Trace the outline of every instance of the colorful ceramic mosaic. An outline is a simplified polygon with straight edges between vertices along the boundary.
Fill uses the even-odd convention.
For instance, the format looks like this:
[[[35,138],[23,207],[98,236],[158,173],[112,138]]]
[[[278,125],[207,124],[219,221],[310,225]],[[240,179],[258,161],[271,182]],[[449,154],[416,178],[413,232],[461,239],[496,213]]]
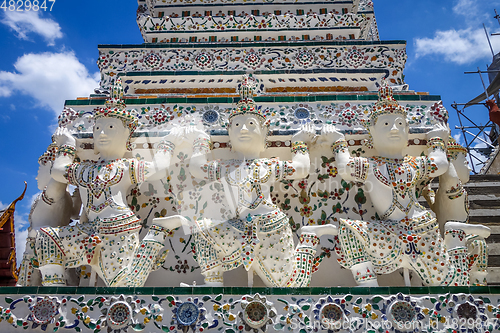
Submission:
[[[146,61],[154,54],[160,59],[155,63],[154,71],[222,71],[226,72],[255,70],[328,69],[389,69],[389,80],[394,84],[402,84],[402,73],[407,56],[403,45],[366,45],[315,46],[308,46],[281,48],[260,47],[236,48],[173,48],[167,47],[151,49],[112,49],[100,48],[98,65],[102,75],[101,88],[108,88],[115,76],[121,73],[147,71],[151,70],[150,62]],[[159,82],[170,78],[164,77],[156,81],[149,77],[149,82]],[[124,78],[124,83],[128,86],[128,81]],[[313,55],[313,60],[307,54]]]
[[[270,131],[296,129],[302,124],[311,122],[318,126],[325,124],[333,124],[345,131],[356,130],[351,134],[366,134],[365,122],[372,103],[352,101],[348,102],[284,103],[263,103],[259,105],[262,113],[270,120]],[[162,104],[143,106],[137,106],[135,112],[139,122],[138,131],[148,131],[165,130],[182,122],[185,117],[192,117],[194,121],[202,121],[208,130],[222,130],[227,127],[228,117],[234,106],[225,103],[217,105],[211,104],[174,104]],[[421,141],[425,139],[422,134],[439,122],[431,114],[434,101],[416,104],[404,103],[405,107],[409,114],[407,119],[410,125],[410,129],[421,136]],[[89,135],[93,125],[87,117],[93,112],[91,108],[76,107],[74,108],[66,108],[60,118],[72,132]],[[143,147],[135,147],[140,150]]]
[[[408,135],[405,109],[398,104],[393,97],[391,88],[384,84],[379,88],[379,99],[369,115],[368,128],[372,137],[374,147],[381,156],[368,158],[350,155],[344,136],[333,127],[325,131],[324,136],[333,142],[332,148],[337,168],[344,179],[371,185],[367,191],[373,195],[372,201],[377,213],[375,220],[340,219],[338,241],[341,248],[338,252],[340,256],[339,263],[351,271],[358,284],[376,286],[377,274],[388,274],[400,268],[410,269],[419,275],[425,285],[469,285],[469,261],[467,256],[465,234],[482,235],[485,230],[488,236],[488,228],[463,224],[455,224],[448,219],[442,222],[446,231],[443,239],[439,230],[437,219],[417,201],[416,192],[419,183],[428,181],[436,175],[443,175],[448,169],[448,162],[443,137],[447,138],[449,132],[444,125],[439,125],[427,134],[427,156],[417,157],[404,156],[403,151],[408,144]]]
[[[300,289],[301,295],[244,294],[245,288],[240,289],[241,293],[233,293],[225,289],[223,294],[206,295],[198,292],[184,296],[181,288],[177,297],[169,294],[135,295],[126,294],[115,296],[80,294],[72,295],[57,293],[50,297],[39,297],[28,295],[18,298],[3,295],[0,300],[0,329],[4,332],[17,332],[21,330],[84,332],[126,332],[130,330],[138,332],[209,332],[216,331],[230,333],[253,331],[278,332],[302,332],[317,331],[340,332],[434,332],[438,333],[453,332],[495,332],[500,326],[498,317],[500,313],[498,296],[486,293],[462,293],[457,289],[441,290],[448,293],[435,293],[429,289],[410,295],[394,292],[395,295],[352,292],[347,288],[327,288],[319,295],[309,289]],[[137,294],[146,294],[138,287]],[[344,296],[334,296],[339,292]]]
[[[356,14],[350,13],[341,15],[329,14],[309,13],[307,17],[294,15],[285,15],[254,16],[249,15],[225,17],[208,16],[198,17],[177,17],[155,18],[144,16],[139,19],[138,22],[140,29],[146,33],[154,31],[167,31],[171,32],[180,31],[203,32],[226,31],[237,30],[242,31],[250,29],[262,29],[267,31],[289,29],[331,28],[344,27],[363,27],[368,23],[365,14]]]
[[[23,261],[27,278],[39,267],[45,284],[65,285],[64,268],[87,264],[107,286],[143,286],[151,271],[162,268],[154,283],[174,285],[204,278],[208,286],[221,287],[223,273],[248,276],[230,282],[252,285],[255,272],[266,286],[308,287],[321,262],[329,264],[319,277],[325,286],[328,274],[343,275],[332,253],[339,255],[342,266],[353,269],[355,282],[373,281],[378,273],[390,273],[404,267],[413,271],[412,281],[405,270],[406,285],[420,278],[427,285],[468,285],[470,271],[484,272],[486,259],[484,235],[467,234],[460,228],[446,228],[446,248],[435,217],[417,202],[416,189],[446,168],[440,159],[447,143],[427,133],[436,133],[449,116],[438,97],[409,91],[402,72],[407,58],[404,41],[379,42],[372,1],[305,3],[290,1],[176,0],[140,0],[136,18],[146,45],[100,46],[98,64],[101,74],[101,87],[87,100],[70,101],[58,120],[68,142],[58,145],[58,157],[54,162],[52,177],[72,184],[79,187],[86,219],[76,225],[46,227],[28,241],[31,254]],[[163,331],[199,331],[215,329],[231,332],[278,330],[298,331],[294,325],[307,327],[314,319],[327,324],[327,331],[353,317],[354,330],[360,330],[368,318],[376,319],[376,297],[368,303],[361,297],[338,296],[306,297],[271,300],[256,294],[226,301],[222,296],[154,298],[146,305],[131,296],[109,299],[96,297],[81,309],[70,310],[89,329],[114,331],[143,330],[150,322]],[[399,158],[372,156],[377,142],[369,131],[376,119],[397,114],[407,119],[410,126]],[[128,152],[101,162],[105,144],[98,139],[100,121],[118,118],[128,130]],[[381,312],[395,326],[415,321],[421,312],[412,299],[386,299]],[[344,139],[327,142],[329,125],[334,125]],[[457,183],[448,189],[449,200],[464,196]],[[91,307],[108,309],[97,318],[86,318]],[[460,308],[461,317],[472,317],[474,310],[467,304]],[[49,207],[57,202],[45,191],[40,200]],[[388,82],[378,102],[375,91],[384,79]],[[276,311],[276,300],[288,307],[281,317]],[[381,195],[370,196],[372,184],[381,185]],[[248,132],[235,138],[236,125]],[[380,205],[381,198],[392,198],[388,205]],[[169,162],[156,164],[163,154]],[[161,324],[165,312],[171,323]],[[58,320],[56,315],[39,326]],[[350,157],[350,161],[341,161],[340,154]]]
[[[126,110],[122,99],[123,91],[120,80],[117,80],[105,109],[99,109],[94,118],[95,149],[101,150],[99,161],[74,162],[76,151],[76,142],[67,129],[59,128],[54,138],[60,145],[58,157],[55,159],[51,174],[53,178],[64,184],[68,183],[78,187],[83,206],[83,210],[88,222],[67,226],[43,227],[37,232],[34,250],[44,285],[67,285],[63,277],[65,268],[77,267],[88,264],[94,269],[107,286],[127,285],[132,286],[142,286],[151,271],[156,269],[163,264],[167,252],[159,253],[168,232],[160,225],[152,225],[143,241],[139,240],[140,221],[129,207],[125,205],[125,190],[144,181],[156,172],[164,170],[168,167],[173,148],[167,150],[162,146],[175,147],[172,143],[161,142],[153,162],[146,162],[135,159],[115,158],[130,148],[130,138],[138,123],[136,117]],[[28,278],[22,278],[23,283],[29,283]]]

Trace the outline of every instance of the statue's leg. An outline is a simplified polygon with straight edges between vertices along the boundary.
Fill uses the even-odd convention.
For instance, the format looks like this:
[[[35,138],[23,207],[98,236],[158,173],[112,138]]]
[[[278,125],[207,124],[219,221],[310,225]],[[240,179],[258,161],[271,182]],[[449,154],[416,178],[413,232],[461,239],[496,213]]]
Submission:
[[[188,220],[184,217],[180,215],[174,215],[174,216],[155,218],[153,219],[152,224],[153,225],[159,226],[166,229],[173,230],[178,228],[184,225],[188,225]]]
[[[193,250],[193,258],[197,261],[200,266],[202,275],[204,276],[204,280],[205,286],[223,287],[223,275],[224,269],[218,254],[213,244],[206,239],[201,233],[195,233],[193,236],[193,241],[194,245]],[[231,265],[231,262],[227,261],[227,265]],[[236,261],[234,265],[237,265]]]
[[[487,270],[488,254],[488,248],[484,238],[477,236],[471,238],[467,238],[467,244],[469,263],[470,284],[477,286],[483,286],[487,285],[487,280],[486,278],[488,274]]]
[[[37,257],[42,278],[42,286],[65,286],[66,284],[64,270],[65,272],[64,263],[64,259],[65,255],[61,249],[63,244],[56,242],[59,238],[57,233],[57,229],[48,227],[50,228],[42,228],[37,234],[35,245],[35,252]]]
[[[448,267],[448,273],[441,283],[441,285],[462,286],[469,286],[469,263],[466,242],[466,234],[464,231],[460,230],[451,229],[447,223],[445,226],[445,234],[444,243],[447,250],[448,258],[448,262],[444,264]]]
[[[374,287],[378,286],[377,277],[372,263],[366,256],[366,251],[365,247],[362,243],[356,236],[353,231],[346,227],[341,227],[339,231],[339,241],[346,262],[346,266],[349,267],[358,286]]]
[[[448,230],[461,230],[467,235],[477,235],[483,238],[488,238],[491,233],[491,229],[488,227],[482,225],[476,224],[469,224],[461,222],[452,221],[448,221],[445,225],[445,231]]]
[[[325,224],[327,225],[308,226],[304,226],[300,228],[299,233],[302,234],[307,233],[311,234],[315,234],[318,238],[324,235],[331,235],[333,236],[338,235],[338,228],[335,226],[331,224]]]
[[[312,274],[312,269],[316,252],[317,245],[319,244],[319,237],[312,233],[302,233],[300,237],[299,243],[295,251],[295,258],[293,268],[292,270],[293,274],[287,283],[287,287],[306,287],[310,285]]]
[[[64,266],[56,264],[47,264],[39,268],[42,276],[42,286],[66,286],[65,270]]]
[[[169,230],[160,226],[153,224],[133,255],[133,259],[126,275],[124,276],[124,280],[121,279],[113,282],[112,286],[119,286],[123,285],[131,287],[143,287],[151,271],[157,270],[158,268],[162,266],[168,253],[168,249],[160,253],[160,250],[164,247],[164,243],[169,231]]]

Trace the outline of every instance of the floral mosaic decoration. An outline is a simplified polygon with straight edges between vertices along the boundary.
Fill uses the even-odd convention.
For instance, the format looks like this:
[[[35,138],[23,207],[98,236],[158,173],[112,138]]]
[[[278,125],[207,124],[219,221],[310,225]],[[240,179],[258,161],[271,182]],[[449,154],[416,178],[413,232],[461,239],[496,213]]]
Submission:
[[[119,295],[115,296],[85,295],[26,296],[16,299],[4,296],[0,301],[0,327],[24,330],[37,330],[51,332],[62,330],[72,332],[115,333],[132,331],[143,332],[195,332],[216,331],[228,333],[245,332],[298,332],[303,333],[323,331],[330,333],[337,332],[395,332],[434,332],[438,333],[459,332],[494,332],[500,328],[498,296],[455,293],[450,288],[450,293],[439,295],[406,295],[399,293],[395,295],[318,295],[300,296],[286,295],[278,296],[272,295],[262,296],[257,294],[189,296],[155,295]]]
[[[358,46],[349,47],[344,46],[281,48],[226,48],[220,49],[214,48],[186,49],[148,49],[138,50],[134,49],[117,51],[115,50],[101,49],[99,54],[98,65],[102,75],[101,88],[106,88],[112,83],[114,76],[121,73],[143,71],[152,71],[151,63],[155,66],[154,70],[165,71],[214,70],[221,71],[250,70],[288,70],[300,68],[313,69],[390,69],[389,81],[395,84],[403,84],[402,73],[407,56],[404,48],[384,46]],[[124,78],[124,84],[128,84],[128,80]]]

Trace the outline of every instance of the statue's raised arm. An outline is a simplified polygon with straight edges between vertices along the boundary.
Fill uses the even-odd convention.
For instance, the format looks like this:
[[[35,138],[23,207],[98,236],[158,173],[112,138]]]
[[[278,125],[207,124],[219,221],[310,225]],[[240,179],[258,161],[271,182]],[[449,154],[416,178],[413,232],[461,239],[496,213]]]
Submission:
[[[218,286],[223,285],[223,273],[243,265],[248,273],[248,283],[252,286],[254,273],[258,275],[267,286],[307,286],[310,281],[314,256],[320,236],[325,233],[335,234],[336,228],[332,225],[308,227],[302,231],[300,242],[296,249],[287,216],[272,202],[271,189],[273,184],[284,179],[299,179],[308,176],[310,165],[308,146],[315,138],[314,127],[310,125],[302,127],[290,140],[291,160],[281,160],[277,158],[265,158],[261,156],[267,146],[266,142],[269,123],[263,110],[256,106],[252,96],[256,81],[250,76],[244,76],[239,88],[241,98],[236,107],[229,115],[229,141],[234,158],[217,160],[208,159],[211,148],[210,137],[204,132],[194,127],[186,129],[186,139],[193,141],[193,153],[190,163],[189,170],[194,177],[208,181],[221,182],[224,187],[226,200],[231,207],[231,218],[227,220],[203,219],[192,221],[193,238],[195,258],[198,262],[207,285]],[[181,226],[172,223],[171,228]]]
[[[76,141],[67,129],[59,128],[54,137],[60,147],[52,169],[52,177],[59,182],[71,184],[78,187],[88,222],[73,226],[41,228],[36,237],[35,251],[39,262],[43,285],[65,285],[64,269],[90,264],[107,286],[142,286],[151,271],[159,266],[165,259],[166,251],[160,253],[163,241],[169,231],[160,224],[153,224],[142,241],[138,240],[142,222],[127,205],[126,194],[131,187],[155,176],[163,178],[176,144],[170,140],[178,137],[174,132],[159,142],[152,162],[125,157],[126,152],[132,149],[131,138],[138,125],[138,119],[133,113],[127,110],[124,102],[121,81],[117,79],[105,107],[96,111],[94,117],[93,140],[95,153],[99,156],[98,160],[75,161],[76,149]],[[170,217],[176,219],[181,217]]]
[[[369,157],[351,157],[344,136],[333,128],[325,128],[321,140],[325,142],[331,141],[338,171],[344,179],[364,183],[365,192],[369,195],[377,214],[374,220],[339,219],[340,264],[351,271],[357,284],[367,286],[378,286],[377,274],[387,274],[401,268],[414,271],[421,279],[425,285],[468,285],[469,281],[468,257],[465,236],[469,234],[485,234],[484,227],[450,222],[446,223],[444,240],[440,233],[438,223],[432,212],[419,204],[416,195],[417,185],[446,172],[449,164],[446,153],[449,130],[446,124],[438,124],[426,135],[427,143],[426,155],[420,156],[407,156],[404,152],[408,144],[409,132],[406,110],[397,103],[389,86],[382,84],[379,90],[379,99],[370,112],[368,118],[367,127],[376,155]],[[409,286],[409,275],[405,273],[405,281]]]

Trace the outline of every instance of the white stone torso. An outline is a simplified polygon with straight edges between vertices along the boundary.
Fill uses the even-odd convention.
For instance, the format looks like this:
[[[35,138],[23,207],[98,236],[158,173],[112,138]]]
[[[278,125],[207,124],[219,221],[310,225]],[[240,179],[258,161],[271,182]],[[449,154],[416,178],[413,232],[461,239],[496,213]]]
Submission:
[[[418,204],[415,192],[415,186],[418,176],[415,169],[406,163],[401,163],[401,174],[389,172],[390,167],[386,162],[376,166],[374,162],[370,162],[365,187],[366,192],[370,195],[373,204],[380,218],[392,208],[394,199],[403,207],[408,208],[407,213],[397,207],[387,217],[387,219],[399,221],[405,218],[413,219],[421,216],[427,212],[425,208]],[[397,184],[401,181],[405,188],[396,190],[394,184],[394,180]]]
[[[87,212],[90,221],[98,217],[103,218],[113,217],[124,214],[130,210],[126,202],[126,193],[132,184],[129,167],[129,162],[125,159],[120,159],[107,164],[98,162],[82,162],[77,170],[77,183],[79,187],[83,205]]]
[[[235,206],[237,214],[235,217],[243,217],[249,214],[254,215],[271,213],[276,210],[276,206],[272,204],[270,188],[274,183],[276,178],[274,167],[275,162],[268,159],[257,159],[248,161],[234,160],[229,161],[222,164],[223,175],[222,180],[229,191],[227,192],[229,204]]]

